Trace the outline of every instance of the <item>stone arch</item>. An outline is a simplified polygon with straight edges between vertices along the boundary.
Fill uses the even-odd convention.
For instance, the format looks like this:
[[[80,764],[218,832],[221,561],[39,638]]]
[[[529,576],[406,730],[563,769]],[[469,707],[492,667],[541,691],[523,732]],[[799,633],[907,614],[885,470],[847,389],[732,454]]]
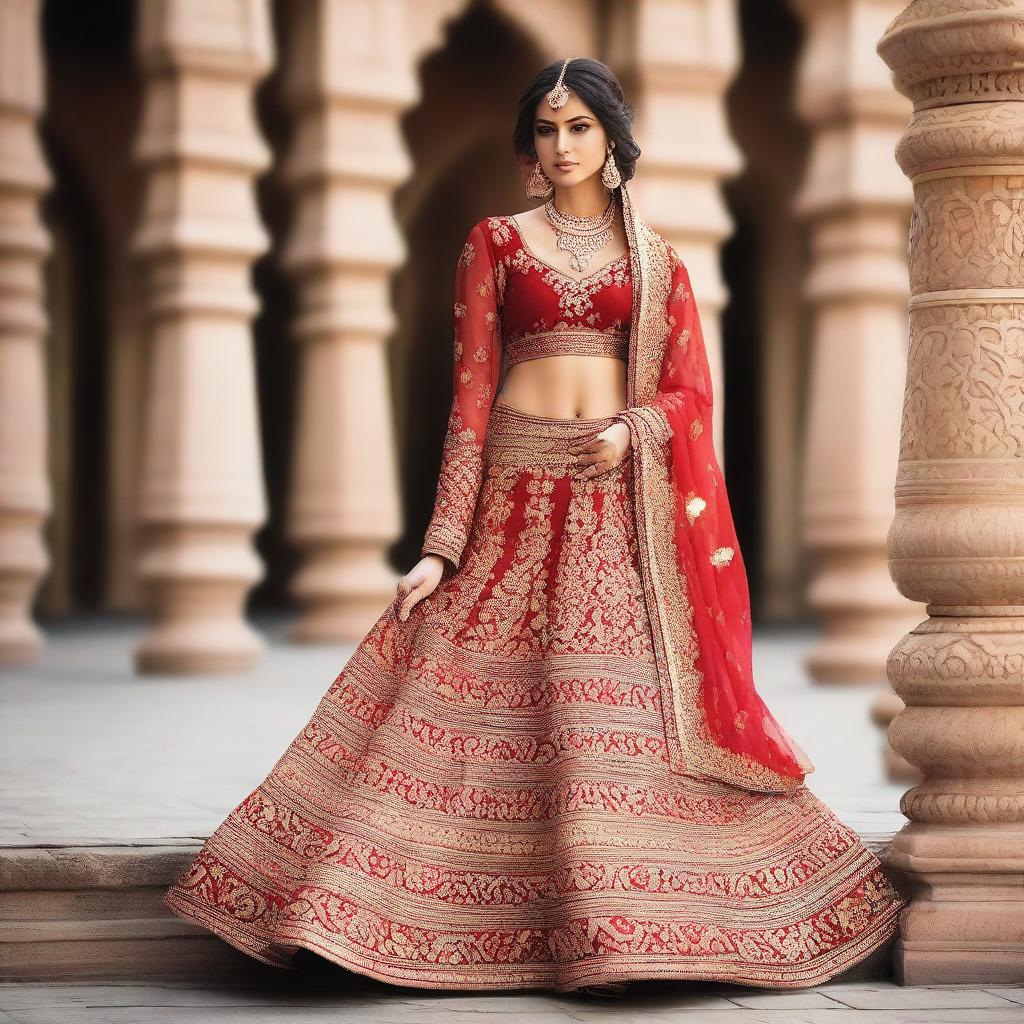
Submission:
[[[395,281],[395,306],[399,322],[392,349],[392,376],[405,530],[393,553],[396,564],[403,568],[414,562],[432,506],[450,396],[451,360],[451,303],[456,257],[470,227],[484,215],[519,210],[531,204],[522,192],[518,168],[512,155],[511,138],[517,101],[526,80],[545,61],[535,39],[491,4],[472,4],[446,23],[442,42],[423,59],[417,70],[422,100],[403,117],[403,129],[415,172],[396,194],[397,216],[407,241],[408,259]]]

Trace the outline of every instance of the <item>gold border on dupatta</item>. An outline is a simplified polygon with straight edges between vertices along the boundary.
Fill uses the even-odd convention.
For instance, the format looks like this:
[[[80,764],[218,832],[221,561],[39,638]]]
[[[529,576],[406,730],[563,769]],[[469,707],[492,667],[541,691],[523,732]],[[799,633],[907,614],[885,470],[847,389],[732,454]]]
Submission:
[[[620,186],[624,224],[631,257],[633,300],[627,368],[627,409],[623,417],[630,427],[634,465],[634,499],[641,552],[641,572],[654,641],[662,698],[662,708],[671,766],[676,772],[724,782],[757,792],[791,792],[803,785],[803,779],[782,775],[749,756],[722,747],[711,735],[701,701],[702,673],[696,666],[699,650],[685,575],[678,570],[674,530],[675,498],[668,447],[671,429],[663,411],[649,406],[656,393],[669,326],[666,312],[673,270],[668,242],[645,222],[637,210],[627,182]]]

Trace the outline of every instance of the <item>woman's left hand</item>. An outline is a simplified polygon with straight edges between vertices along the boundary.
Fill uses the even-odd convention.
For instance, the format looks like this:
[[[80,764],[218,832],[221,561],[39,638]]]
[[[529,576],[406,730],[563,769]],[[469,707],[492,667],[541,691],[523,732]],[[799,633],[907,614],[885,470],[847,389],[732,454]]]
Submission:
[[[578,470],[573,474],[575,479],[589,479],[614,469],[624,458],[630,447],[630,430],[627,424],[617,421],[598,434],[593,439],[574,446],[569,449],[570,454],[578,457]]]

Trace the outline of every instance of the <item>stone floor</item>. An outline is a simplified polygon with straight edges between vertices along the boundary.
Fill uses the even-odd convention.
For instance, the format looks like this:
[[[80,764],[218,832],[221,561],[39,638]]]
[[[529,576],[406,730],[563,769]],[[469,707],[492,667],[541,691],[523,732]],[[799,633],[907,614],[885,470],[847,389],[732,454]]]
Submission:
[[[349,1022],[381,1024],[461,1024],[476,1020],[503,1024],[564,1024],[568,1022],[613,1022],[617,1024],[667,1024],[686,1020],[703,1024],[955,1024],[1019,1024],[1024,1018],[1024,988],[1006,986],[974,987],[951,986],[906,988],[882,982],[828,984],[793,993],[757,992],[737,986],[680,982],[636,982],[622,999],[591,999],[578,995],[535,992],[511,993],[449,993],[388,987],[342,971],[334,981],[287,977],[240,984],[197,987],[182,983],[68,985],[46,984],[0,985],[0,1021],[4,1024],[245,1024],[319,1024]]]
[[[287,620],[270,617],[256,622],[268,642],[267,656],[255,671],[230,677],[139,677],[134,674],[131,654],[143,627],[133,620],[103,619],[48,626],[46,652],[37,664],[0,673],[0,846],[158,844],[183,838],[206,838],[239,800],[261,782],[295,734],[300,730],[347,658],[347,647],[299,647],[284,642]],[[867,716],[874,687],[812,685],[802,673],[801,659],[816,637],[810,630],[759,630],[755,637],[755,674],[762,697],[817,765],[806,784],[867,840],[888,838],[904,824],[898,800],[908,786],[884,781],[880,751],[883,737]]]

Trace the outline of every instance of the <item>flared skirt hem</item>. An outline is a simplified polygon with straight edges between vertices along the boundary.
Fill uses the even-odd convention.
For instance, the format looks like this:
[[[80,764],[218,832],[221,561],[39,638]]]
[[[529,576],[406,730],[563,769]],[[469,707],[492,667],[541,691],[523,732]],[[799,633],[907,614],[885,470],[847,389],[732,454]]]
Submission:
[[[763,989],[802,989],[820,985],[864,961],[896,936],[902,904],[894,904],[841,949],[832,951],[819,961],[763,968],[721,957],[623,954],[598,955],[583,962],[526,966],[493,962],[485,964],[412,966],[371,957],[311,927],[294,921],[281,928],[272,941],[243,930],[234,916],[188,898],[175,886],[166,893],[163,904],[178,916],[205,929],[256,960],[286,970],[296,970],[292,959],[303,948],[345,969],[383,983],[425,989],[468,990],[541,989],[568,992],[589,985],[650,980],[685,980],[728,983]]]

